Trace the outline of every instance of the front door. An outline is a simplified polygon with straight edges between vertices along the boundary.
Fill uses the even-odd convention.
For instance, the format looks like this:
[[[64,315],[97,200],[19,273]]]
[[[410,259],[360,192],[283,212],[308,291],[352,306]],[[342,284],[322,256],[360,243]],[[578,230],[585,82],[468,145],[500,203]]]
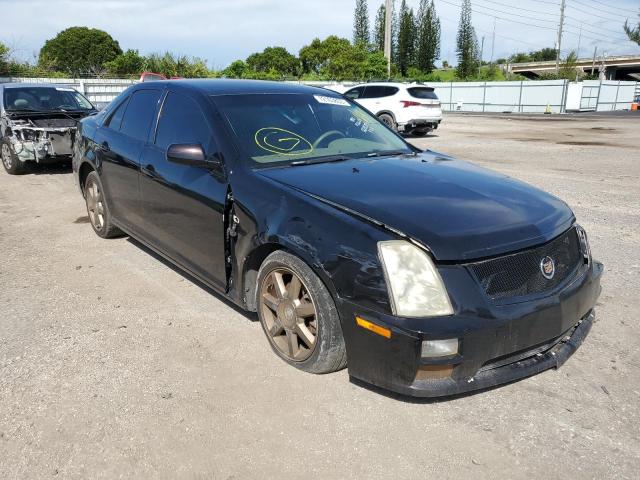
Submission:
[[[144,212],[144,234],[155,247],[199,276],[221,289],[226,287],[225,253],[224,248],[224,210],[227,182],[223,173],[203,167],[178,164],[167,161],[167,148],[173,144],[200,144],[208,158],[213,158],[218,154],[213,134],[212,122],[192,97],[169,91],[163,103],[155,136],[145,148],[142,155],[140,184],[142,205]]]

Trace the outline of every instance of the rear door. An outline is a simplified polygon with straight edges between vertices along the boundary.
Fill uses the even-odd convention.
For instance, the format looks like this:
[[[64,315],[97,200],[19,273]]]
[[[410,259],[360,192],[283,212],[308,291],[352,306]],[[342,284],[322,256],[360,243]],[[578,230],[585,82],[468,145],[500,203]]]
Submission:
[[[98,161],[101,165],[101,179],[106,192],[112,215],[127,229],[138,232],[143,219],[141,210],[139,186],[140,156],[147,139],[153,120],[156,116],[161,89],[142,89],[135,91],[117,107],[96,134],[96,144]]]
[[[203,167],[172,163],[167,160],[167,148],[173,144],[201,144],[207,158],[219,158],[211,116],[202,109],[199,102],[188,94],[169,91],[162,105],[155,136],[144,150],[142,157],[141,198],[144,209],[144,221],[145,237],[159,250],[199,276],[221,289],[226,288],[226,278],[224,248],[224,208],[227,189],[227,181],[221,169],[215,170]]]

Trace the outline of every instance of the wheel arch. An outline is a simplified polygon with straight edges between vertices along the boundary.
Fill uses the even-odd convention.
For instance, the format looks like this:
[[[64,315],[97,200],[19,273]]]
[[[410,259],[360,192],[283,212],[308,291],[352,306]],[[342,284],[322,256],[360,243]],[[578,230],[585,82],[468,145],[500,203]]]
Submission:
[[[78,172],[78,178],[79,186],[84,196],[84,188],[87,176],[93,171],[97,171],[95,167],[88,161],[84,161],[80,166]]]
[[[396,124],[397,122],[396,117],[392,111],[388,110],[382,110],[376,113],[376,117],[378,117],[383,114],[386,114],[391,116]]]

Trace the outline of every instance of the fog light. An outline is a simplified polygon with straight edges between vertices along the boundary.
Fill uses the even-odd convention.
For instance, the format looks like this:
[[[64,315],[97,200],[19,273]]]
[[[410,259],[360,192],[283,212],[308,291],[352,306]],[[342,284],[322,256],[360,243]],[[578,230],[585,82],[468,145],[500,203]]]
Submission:
[[[442,357],[456,355],[458,352],[458,338],[453,339],[437,340],[431,340],[423,341],[421,355],[423,358],[428,357]]]

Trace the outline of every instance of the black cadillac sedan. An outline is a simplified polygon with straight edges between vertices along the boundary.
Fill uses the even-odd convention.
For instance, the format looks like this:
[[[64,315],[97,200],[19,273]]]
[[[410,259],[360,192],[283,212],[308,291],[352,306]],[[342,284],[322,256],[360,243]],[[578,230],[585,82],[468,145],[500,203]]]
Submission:
[[[256,311],[271,348],[286,362],[309,373],[328,373],[347,366],[352,378],[415,397],[451,395],[513,381],[560,365],[578,348],[592,326],[603,266],[592,259],[586,235],[565,202],[517,180],[438,153],[417,150],[359,106],[336,93],[317,88],[279,83],[223,80],[176,81],[139,84],[128,89],[99,114],[81,121],[72,164],[94,231],[104,239],[126,233],[246,310]]]

